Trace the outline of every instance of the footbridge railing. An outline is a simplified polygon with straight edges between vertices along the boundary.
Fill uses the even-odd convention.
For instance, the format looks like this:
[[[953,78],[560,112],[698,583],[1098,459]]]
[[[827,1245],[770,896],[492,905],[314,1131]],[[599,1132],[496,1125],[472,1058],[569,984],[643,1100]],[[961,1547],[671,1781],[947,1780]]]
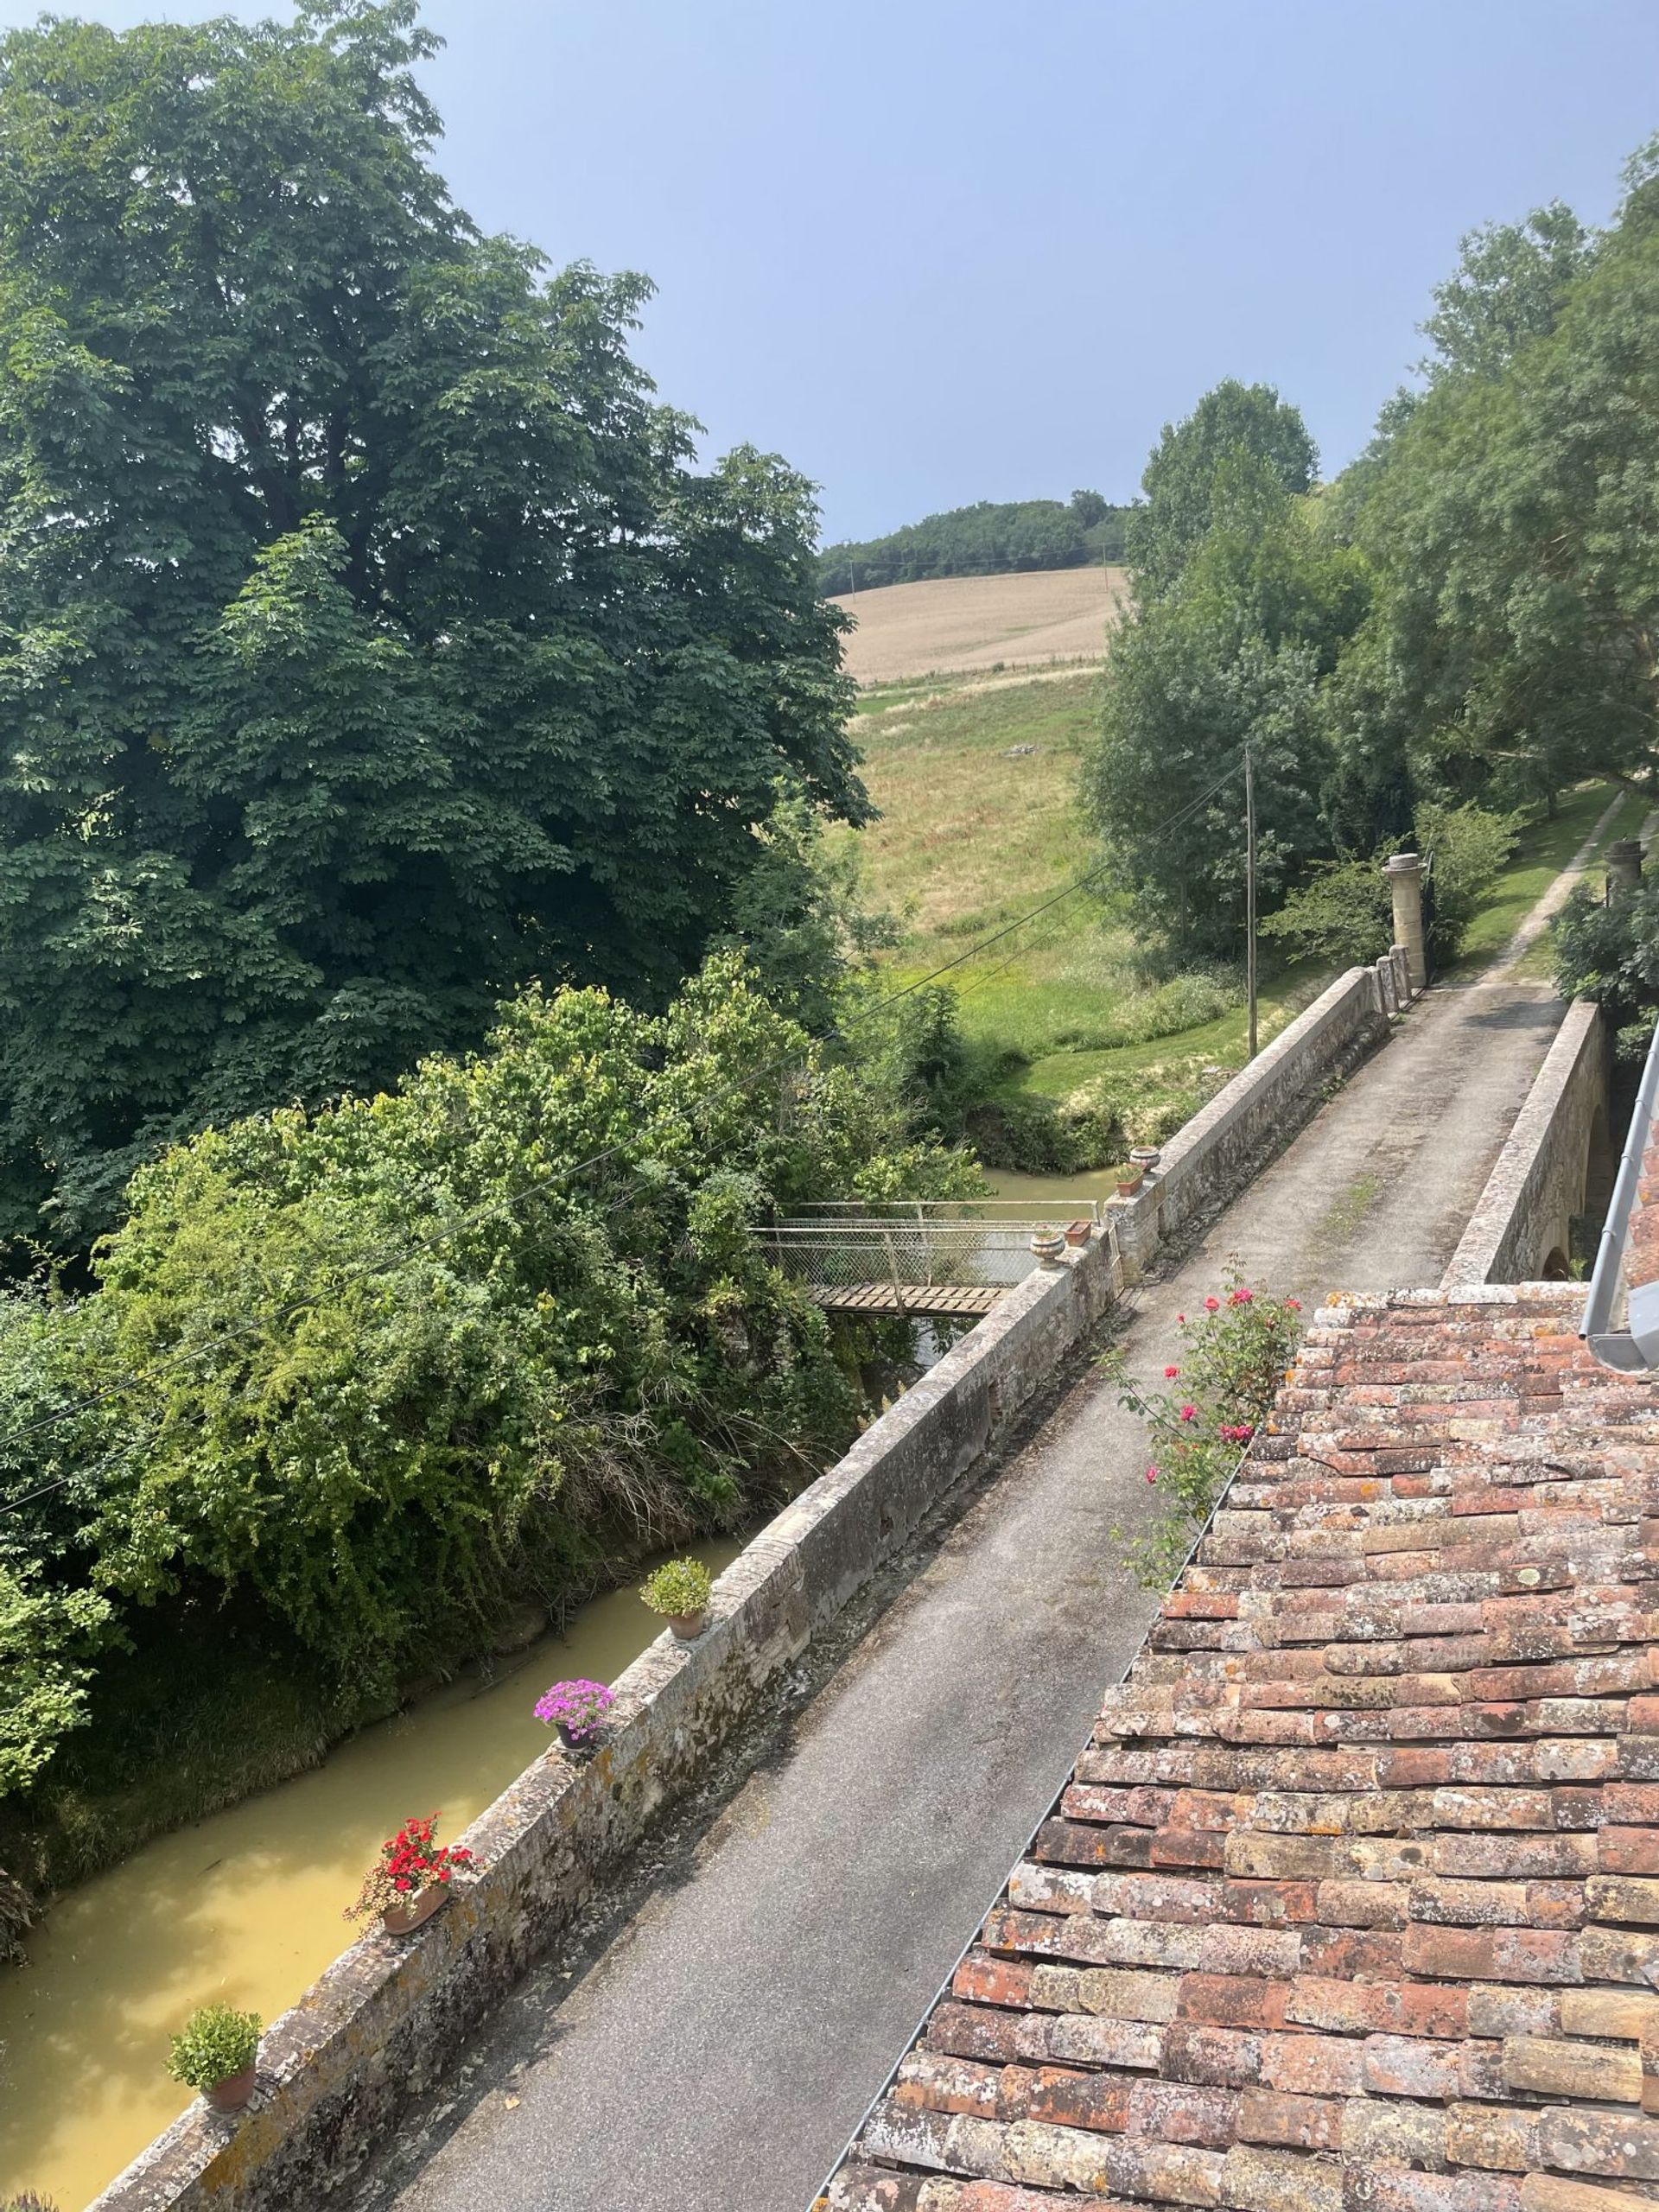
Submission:
[[[1040,1221],[1027,1200],[826,1202],[753,1232],[772,1263],[791,1278],[810,1283],[819,1303],[832,1310],[869,1314],[982,1315],[1039,1262],[1033,1239],[1084,1224],[1090,1236],[1099,1229],[1106,1210],[1097,1198],[1058,1198]]]

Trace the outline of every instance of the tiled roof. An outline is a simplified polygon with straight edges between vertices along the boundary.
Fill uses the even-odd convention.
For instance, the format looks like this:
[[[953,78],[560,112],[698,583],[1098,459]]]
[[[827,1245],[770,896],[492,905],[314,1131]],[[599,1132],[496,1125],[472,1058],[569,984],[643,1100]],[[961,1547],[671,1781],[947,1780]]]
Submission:
[[[1090,1746],[828,2192],[833,2212],[1050,2212],[1058,2202],[1237,2208],[1237,2212],[1654,2212],[1659,2187],[1659,1395],[1649,1381],[1595,1366],[1575,1338],[1581,1293],[1543,1287],[1338,1304],[1317,1317],[1275,1414],[1124,1684],[1108,1697]]]
[[[1630,1217],[1624,1273],[1628,1284],[1659,1282],[1659,1121],[1651,1128],[1643,1152],[1637,1195],[1637,1201]]]

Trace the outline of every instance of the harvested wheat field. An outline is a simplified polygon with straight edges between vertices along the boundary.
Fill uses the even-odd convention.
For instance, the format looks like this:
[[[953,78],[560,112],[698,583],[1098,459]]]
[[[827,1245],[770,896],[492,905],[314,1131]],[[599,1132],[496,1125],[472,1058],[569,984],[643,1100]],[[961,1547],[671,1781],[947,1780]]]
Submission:
[[[841,594],[835,601],[856,617],[858,626],[846,642],[847,666],[861,683],[874,683],[949,671],[990,670],[998,662],[1009,667],[1058,659],[1099,658],[1105,652],[1106,633],[1125,592],[1125,571],[1120,568],[1077,568],[982,577],[937,579]]]

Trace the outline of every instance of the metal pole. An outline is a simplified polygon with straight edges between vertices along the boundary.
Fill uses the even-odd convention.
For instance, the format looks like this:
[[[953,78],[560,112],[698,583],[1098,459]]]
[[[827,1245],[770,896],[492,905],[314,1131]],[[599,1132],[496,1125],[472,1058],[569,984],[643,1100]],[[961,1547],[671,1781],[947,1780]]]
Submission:
[[[1253,1061],[1258,1048],[1256,918],[1256,842],[1252,753],[1247,744],[1243,754],[1246,810],[1247,855],[1247,931],[1248,1058]]]

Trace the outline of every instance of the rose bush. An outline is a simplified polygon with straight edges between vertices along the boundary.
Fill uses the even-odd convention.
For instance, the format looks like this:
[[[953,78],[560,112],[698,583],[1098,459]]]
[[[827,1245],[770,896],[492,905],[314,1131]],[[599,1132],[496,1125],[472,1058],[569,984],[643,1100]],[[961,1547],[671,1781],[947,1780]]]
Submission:
[[[1122,1403],[1146,1417],[1154,1448],[1143,1479],[1158,1491],[1162,1507],[1150,1529],[1132,1538],[1115,1529],[1127,1563],[1145,1587],[1163,1590],[1173,1578],[1266,1415],[1300,1337],[1300,1302],[1294,1297],[1276,1298],[1243,1282],[1236,1272],[1228,1274],[1220,1294],[1206,1295],[1201,1317],[1177,1316],[1183,1337],[1183,1357],[1162,1369],[1166,1388],[1141,1387],[1130,1381],[1119,1354],[1103,1363],[1120,1379]]]

